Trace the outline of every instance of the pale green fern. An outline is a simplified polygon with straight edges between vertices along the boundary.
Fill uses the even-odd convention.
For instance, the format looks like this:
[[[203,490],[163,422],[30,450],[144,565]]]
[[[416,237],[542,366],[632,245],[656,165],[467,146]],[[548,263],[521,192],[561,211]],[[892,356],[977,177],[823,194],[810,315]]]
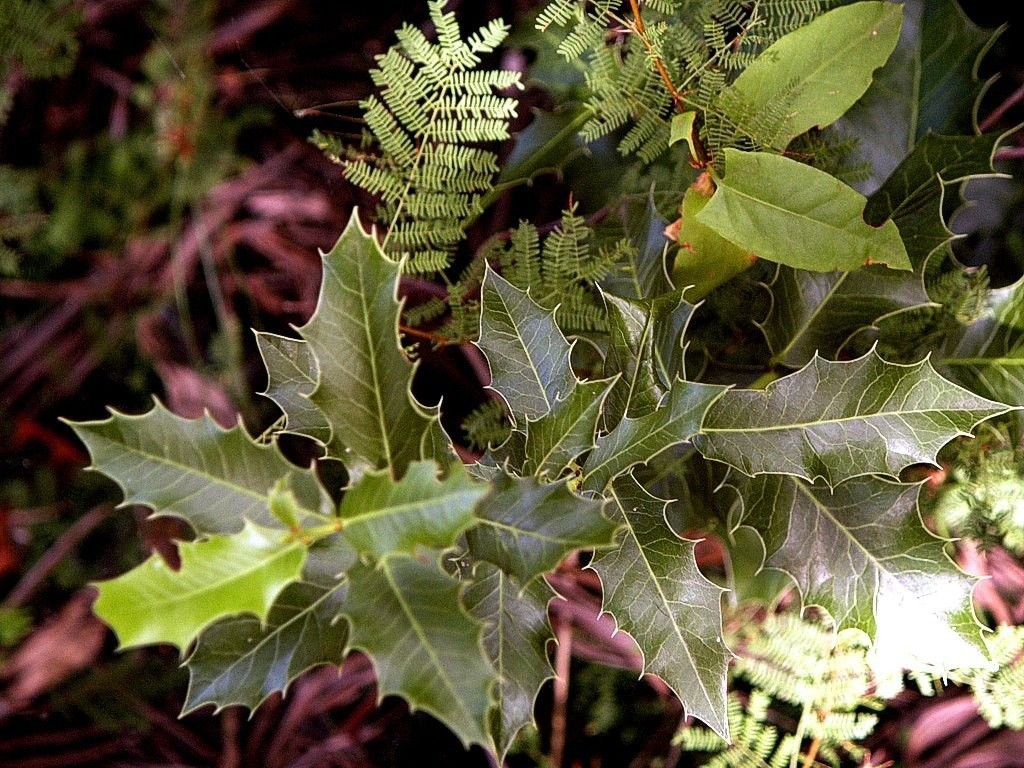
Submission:
[[[498,169],[497,156],[487,145],[509,138],[509,121],[516,116],[516,101],[499,92],[522,87],[519,72],[480,69],[481,55],[493,52],[504,41],[509,28],[497,19],[464,40],[454,15],[443,11],[445,0],[428,0],[430,16],[437,31],[437,42],[431,41],[417,28],[406,23],[397,33],[399,43],[377,58],[377,67],[370,73],[378,91],[362,102],[368,137],[365,148],[337,153],[348,180],[381,199],[378,220],[385,225],[384,248],[393,257],[407,256],[406,270],[425,273],[447,268],[468,224],[479,214],[482,195],[492,190]]]
[[[992,728],[1005,727],[1017,730],[1024,730],[1024,627],[1000,625],[987,642],[997,669],[979,671],[969,680],[981,714]]]

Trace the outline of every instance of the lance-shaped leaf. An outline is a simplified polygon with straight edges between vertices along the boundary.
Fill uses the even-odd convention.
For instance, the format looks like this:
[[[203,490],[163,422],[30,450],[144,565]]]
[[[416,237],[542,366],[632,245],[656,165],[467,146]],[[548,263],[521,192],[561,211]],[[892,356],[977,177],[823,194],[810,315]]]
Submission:
[[[492,377],[491,386],[507,401],[514,416],[536,420],[547,414],[558,400],[567,398],[577,382],[569,363],[570,345],[555,323],[554,313],[543,309],[530,298],[527,292],[518,289],[488,267],[483,281],[480,337],[478,343],[488,360]]]
[[[910,270],[912,266],[895,224],[889,221],[879,228],[870,227],[862,218],[867,199],[829,174],[786,157],[763,152],[747,152],[725,149],[725,177],[715,179],[718,188],[711,200],[697,216],[697,220],[737,246],[770,261],[813,271],[854,270],[867,264],[884,264],[896,269]]]
[[[469,550],[474,559],[494,564],[524,584],[554,569],[567,554],[579,548],[597,548],[610,545],[615,527],[603,514],[604,501],[579,497],[572,493],[565,482],[542,484],[534,478],[514,478],[504,475],[492,481],[492,493],[482,501],[477,512],[480,522],[466,533]]]
[[[423,709],[438,718],[467,746],[471,743],[489,746],[488,716],[495,673],[483,650],[482,639],[483,625],[466,614],[460,602],[460,583],[440,570],[436,563],[398,555],[373,566],[360,563],[349,571],[349,589],[342,612],[350,621],[350,647],[366,652],[375,666],[381,696],[395,694],[405,699],[412,709]]]
[[[228,706],[239,705],[254,709],[276,691],[286,691],[291,682],[308,669],[325,664],[339,665],[343,663],[349,626],[337,618],[346,583],[338,582],[331,588],[305,582],[290,584],[278,597],[264,622],[249,616],[239,616],[222,619],[203,631],[187,663],[190,679],[183,715],[210,703],[218,710]]]
[[[331,439],[331,427],[325,416],[309,398],[315,389],[319,375],[317,362],[305,341],[263,332],[255,332],[257,344],[267,370],[268,382],[263,394],[274,402],[285,414],[287,431],[305,435],[325,444]]]
[[[316,312],[300,331],[319,364],[319,385],[309,397],[325,416],[333,429],[328,453],[342,459],[355,475],[368,468],[389,468],[401,476],[409,462],[428,457],[446,461],[446,445],[435,408],[429,410],[418,404],[409,391],[415,366],[408,362],[400,349],[397,326],[400,307],[396,295],[400,266],[386,257],[373,236],[363,231],[354,212],[343,234],[329,253],[323,255],[323,280]]]
[[[523,474],[531,474],[547,480],[558,479],[577,457],[593,448],[598,424],[606,398],[614,383],[613,379],[579,383],[567,399],[556,403],[551,413],[538,421],[527,423],[524,460],[517,468],[522,468]],[[510,463],[514,457],[509,455]]]
[[[780,113],[785,117],[776,129],[772,146],[781,150],[794,138],[812,128],[829,125],[845,113],[867,90],[872,80],[872,74],[888,60],[898,41],[902,17],[902,6],[885,2],[859,2],[832,10],[779,39],[754,60],[719,96],[716,104],[729,115],[729,107],[742,109],[743,114],[732,117],[737,124],[743,123],[743,115]]]
[[[979,421],[1010,411],[1011,407],[979,397],[937,374],[928,360],[909,365],[887,363],[872,350],[859,359],[843,362],[830,362],[816,357],[802,370],[771,383],[765,390],[730,390],[709,409],[703,428],[693,443],[705,456],[728,464],[751,476],[763,473],[790,474],[812,481],[821,478],[832,487],[852,477],[873,473],[897,477],[902,469],[914,463],[934,463],[938,450],[956,436],[968,434]]]
[[[609,492],[623,527],[621,546],[598,557],[592,566],[600,577],[604,590],[603,610],[613,615],[618,626],[634,639],[644,656],[644,671],[660,676],[678,695],[688,714],[701,719],[725,739],[729,739],[726,711],[726,672],[730,654],[722,638],[721,588],[706,579],[698,569],[694,553],[696,543],[680,538],[668,525],[664,516],[666,503],[651,496],[630,475],[615,480]]]
[[[980,628],[971,605],[972,580],[957,569],[944,552],[944,542],[928,532],[921,523],[916,502],[921,486],[899,484],[869,476],[857,478],[830,489],[823,485],[813,486],[793,476],[763,475],[739,484],[743,507],[733,524],[750,526],[760,534],[765,544],[767,566],[785,571],[794,578],[806,603],[824,606],[840,628],[857,627],[875,639],[875,654],[889,668],[921,668],[922,664],[943,670],[984,664]]]
[[[547,643],[553,636],[547,616],[547,605],[553,595],[544,580],[536,580],[524,586],[496,567],[481,562],[475,568],[473,580],[463,593],[467,610],[484,625],[484,647],[497,675],[495,709],[492,713],[490,727],[494,750],[500,764],[519,729],[533,722],[534,701],[542,685],[552,674],[546,651]]]
[[[975,76],[977,64],[993,36],[991,32],[978,28],[963,12],[956,0],[905,0],[904,4],[904,22],[896,48],[886,65],[875,73],[872,85],[860,100],[836,123],[842,134],[856,138],[858,153],[871,165],[871,174],[862,187],[870,191],[877,189],[929,130],[946,135],[970,131],[973,106],[982,88]]]
[[[94,468],[120,484],[127,504],[143,504],[153,509],[156,514],[183,517],[199,534],[232,533],[241,530],[246,520],[271,525],[276,521],[268,508],[268,495],[277,480],[289,477],[289,486],[301,505],[312,512],[320,509],[323,493],[312,471],[301,469],[287,461],[275,445],[259,445],[251,439],[240,425],[226,431],[207,416],[192,421],[173,415],[158,402],[152,411],[138,417],[115,412],[104,421],[74,423],[70,425],[89,449]]]
[[[251,613],[264,622],[275,599],[287,585],[299,579],[307,553],[306,547],[285,531],[261,527],[248,522],[239,533],[179,544],[180,570],[173,571],[159,555],[153,555],[138,567],[115,579],[98,583],[99,596],[94,605],[94,612],[114,629],[123,648],[155,643],[170,643],[182,650],[205,628],[218,619],[240,613]]]
[[[388,471],[368,472],[346,491],[337,514],[342,520],[345,537],[362,554],[381,559],[397,553],[413,554],[417,547],[440,549],[454,545],[458,534],[472,523],[474,506],[487,493],[488,487],[485,483],[474,482],[459,464],[453,465],[445,479],[438,479],[438,466],[432,461],[412,462],[402,480],[395,481]]]
[[[727,389],[723,386],[684,381],[677,379],[658,409],[640,418],[624,417],[610,433],[600,438],[596,447],[587,458],[583,468],[584,474],[583,486],[586,490],[601,492],[617,477],[636,465],[646,463],[664,450],[692,439],[698,432],[709,408]]]
[[[682,372],[682,335],[696,307],[684,301],[680,289],[651,300],[632,300],[606,295],[609,323],[609,343],[605,363],[605,376],[619,376],[609,397],[605,418],[607,424],[614,425],[625,415],[635,418],[653,412],[674,381]]]

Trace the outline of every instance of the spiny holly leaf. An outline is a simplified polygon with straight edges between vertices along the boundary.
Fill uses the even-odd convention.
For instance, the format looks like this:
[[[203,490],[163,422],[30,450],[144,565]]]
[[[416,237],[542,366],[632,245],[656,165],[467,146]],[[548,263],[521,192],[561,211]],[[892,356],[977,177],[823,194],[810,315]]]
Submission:
[[[440,570],[436,563],[403,556],[394,556],[374,565],[359,563],[349,571],[349,589],[342,612],[350,621],[350,647],[366,652],[375,666],[381,696],[395,694],[407,700],[411,708],[425,710],[441,720],[467,746],[471,743],[489,746],[488,716],[495,673],[482,648],[482,624],[467,616],[460,602],[460,583]]]
[[[885,2],[859,2],[832,10],[780,38],[744,69],[732,84],[723,90],[717,101],[718,108],[726,109],[731,104],[742,105],[744,114],[766,114],[784,103],[785,122],[778,127],[773,147],[783,150],[792,139],[814,127],[825,127],[841,117],[869,88],[873,72],[888,61],[898,41],[902,17],[902,6]],[[735,115],[734,121],[741,125],[743,115]]]
[[[472,523],[474,506],[487,493],[488,485],[470,480],[461,464],[453,465],[444,481],[438,478],[439,467],[432,461],[412,462],[403,478],[396,482],[387,470],[366,473],[346,491],[338,511],[346,538],[360,553],[380,559],[401,553],[412,555],[417,547],[441,549],[454,545],[458,534]]]
[[[347,622],[336,620],[347,583],[341,581],[327,587],[303,581],[288,585],[275,601],[265,622],[251,616],[239,616],[222,619],[203,631],[188,662],[190,682],[183,715],[210,703],[218,710],[228,706],[241,705],[253,710],[276,691],[286,691],[291,682],[309,668],[324,664],[339,665],[343,662],[348,632]]]
[[[928,131],[946,134],[966,133],[971,127],[972,108],[982,88],[975,77],[977,63],[993,36],[991,32],[978,28],[963,12],[955,0],[905,0],[904,4],[904,23],[896,49],[884,67],[875,73],[874,82],[858,103],[837,122],[842,134],[857,138],[857,151],[871,165],[871,175],[863,186],[875,190]]]
[[[865,209],[865,219],[870,225],[879,226],[887,220],[896,222],[915,268],[922,268],[931,254],[953,239],[953,233],[948,230],[943,219],[942,206],[945,186],[972,178],[994,174],[993,157],[1001,137],[996,134],[973,136],[944,136],[928,133],[917,144],[912,153],[905,158],[884,183],[870,198]]]
[[[858,627],[874,639],[876,656],[891,669],[933,667],[943,670],[984,664],[980,628],[970,603],[973,580],[959,571],[944,552],[944,542],[929,533],[921,524],[917,504],[920,485],[901,485],[870,476],[856,478],[830,489],[823,485],[813,486],[793,476],[762,475],[738,485],[743,506],[733,524],[753,527],[764,539],[767,566],[785,571],[795,579],[805,602],[826,608],[840,628]]]
[[[633,466],[646,463],[659,453],[675,445],[691,440],[698,432],[709,408],[727,389],[723,386],[683,381],[677,379],[657,410],[638,418],[624,417],[610,433],[602,437],[585,462],[583,486],[586,490],[602,492],[615,477],[623,474]]]
[[[887,315],[928,304],[930,300],[924,288],[923,271],[913,273],[899,272],[879,267],[869,267],[852,272],[813,272],[780,265],[769,288],[773,298],[771,312],[761,327],[773,353],[773,361],[791,368],[803,367],[817,354],[833,358],[852,335]]]
[[[619,375],[610,395],[605,416],[606,424],[613,425],[625,415],[635,418],[653,412],[682,370],[682,335],[696,307],[684,301],[681,289],[650,300],[632,300],[606,295],[605,299],[608,310],[609,342],[605,363],[605,376]]]
[[[627,238],[634,247],[621,262],[599,284],[604,293],[632,299],[645,299],[662,295],[670,291],[672,287],[668,281],[665,256],[669,242],[664,232],[669,223],[658,211],[652,199],[647,199],[642,210],[634,210],[626,200],[625,229]]]
[[[325,416],[333,429],[328,453],[343,460],[353,475],[369,469],[389,468],[399,477],[409,463],[426,457],[447,463],[449,450],[435,409],[426,409],[415,401],[409,389],[415,367],[404,358],[399,343],[397,326],[400,308],[396,295],[400,266],[386,257],[373,236],[362,230],[355,211],[343,234],[330,252],[323,255],[323,278],[318,305],[313,317],[300,329],[319,365],[319,385],[309,397]]]
[[[513,416],[536,420],[547,414],[558,400],[567,398],[577,382],[569,364],[570,345],[556,325],[553,312],[546,311],[534,302],[525,291],[521,291],[487,267],[482,288],[481,330],[478,344],[487,358],[492,376],[491,386],[512,405]]]
[[[615,525],[603,515],[604,500],[586,499],[572,493],[565,482],[542,484],[534,478],[514,478],[504,475],[492,481],[492,494],[482,501],[477,512],[481,522],[466,533],[469,550],[475,560],[492,563],[524,584],[554,569],[565,556],[576,549],[601,547],[610,545]]]
[[[99,595],[93,609],[116,633],[123,648],[155,643],[170,643],[182,650],[208,625],[220,618],[240,613],[252,613],[264,622],[275,599],[286,586],[299,579],[307,553],[306,546],[285,531],[263,527],[247,522],[239,533],[179,544],[180,570],[173,571],[160,556],[155,554],[139,566],[118,578],[97,584]]]
[[[942,370],[973,389],[1009,403],[1024,404],[1024,281],[989,293],[989,308],[981,318],[948,337],[936,360],[936,365]]]
[[[701,719],[725,739],[729,738],[726,710],[726,672],[730,654],[722,638],[721,589],[701,575],[694,555],[695,543],[681,538],[668,526],[664,515],[666,502],[653,498],[629,475],[613,481],[609,491],[623,528],[621,546],[599,556],[591,566],[599,575],[604,588],[603,610],[613,615],[619,628],[633,637],[644,656],[644,670],[660,677],[677,693],[689,714]]]
[[[325,444],[331,440],[331,427],[325,416],[312,402],[309,397],[315,389],[319,375],[317,362],[305,341],[263,332],[255,332],[258,347],[267,370],[268,382],[263,394],[274,402],[285,414],[287,431],[305,435]]]
[[[90,451],[94,468],[119,483],[125,495],[125,504],[143,504],[153,509],[156,515],[173,515],[183,518],[200,534],[232,533],[241,530],[246,519],[263,525],[276,522],[268,507],[268,495],[277,480],[289,477],[289,486],[301,505],[311,511],[319,511],[324,495],[313,473],[290,464],[274,445],[259,445],[248,436],[240,425],[226,431],[207,416],[191,421],[172,414],[157,401],[152,411],[136,417],[115,412],[107,420],[69,424]]]
[[[594,448],[596,431],[605,401],[614,383],[613,379],[606,379],[579,383],[567,399],[556,403],[551,413],[538,421],[527,423],[523,462],[517,467],[522,469],[523,474],[531,474],[543,479],[557,480],[578,456]]]
[[[790,474],[812,481],[821,478],[832,487],[852,477],[874,473],[897,477],[902,469],[914,463],[934,463],[938,450],[956,436],[968,434],[978,422],[1011,410],[1009,406],[980,397],[942,378],[926,360],[910,365],[889,364],[872,351],[860,358],[846,362],[830,362],[817,357],[801,370],[772,383],[764,390],[730,390],[711,407],[694,444],[705,456],[726,463],[751,476],[762,473]]]
[[[717,191],[696,219],[737,246],[767,260],[812,271],[854,270],[869,264],[884,264],[896,269],[912,269],[896,225],[890,221],[878,228],[871,227],[862,219],[866,198],[829,174],[786,157],[763,152],[747,152],[725,149],[725,178],[716,177]]]
[[[475,568],[473,580],[465,590],[464,598],[467,609],[476,619],[484,624],[484,648],[497,674],[496,701],[490,724],[494,751],[500,764],[517,733],[523,727],[532,723],[534,701],[542,685],[552,674],[546,651],[547,642],[553,637],[547,615],[547,605],[553,594],[543,580],[535,580],[524,586],[496,567],[481,562]]]

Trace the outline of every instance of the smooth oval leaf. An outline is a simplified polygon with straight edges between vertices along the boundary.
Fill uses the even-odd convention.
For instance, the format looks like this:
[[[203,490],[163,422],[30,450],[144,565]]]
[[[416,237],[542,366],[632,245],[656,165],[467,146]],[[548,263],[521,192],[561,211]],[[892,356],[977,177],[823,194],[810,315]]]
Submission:
[[[815,271],[854,270],[867,264],[883,264],[893,268],[911,270],[912,266],[896,225],[890,220],[878,228],[870,227],[862,218],[867,199],[830,174],[786,157],[763,152],[746,152],[726,148],[725,177],[715,179],[718,188],[711,200],[697,216],[697,220],[738,247],[770,261]]]
[[[777,40],[755,59],[721,94],[715,104],[738,125],[751,115],[778,113],[782,116],[771,146],[782,151],[793,138],[812,128],[829,125],[845,113],[869,88],[874,71],[885,64],[897,45],[902,19],[902,5],[888,2],[859,2],[832,10]],[[729,115],[732,110],[743,114]]]
[[[99,596],[94,605],[94,612],[114,629],[123,648],[155,643],[170,643],[182,650],[204,629],[218,619],[240,613],[251,613],[264,622],[276,598],[286,586],[300,578],[307,553],[306,547],[288,532],[262,527],[248,522],[239,533],[179,544],[180,570],[172,570],[161,556],[155,554],[139,566],[118,578],[97,584]]]

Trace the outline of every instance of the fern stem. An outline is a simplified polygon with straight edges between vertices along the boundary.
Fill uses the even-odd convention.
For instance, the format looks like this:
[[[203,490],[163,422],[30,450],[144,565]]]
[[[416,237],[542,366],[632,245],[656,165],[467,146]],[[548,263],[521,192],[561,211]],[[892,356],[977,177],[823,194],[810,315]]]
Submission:
[[[678,91],[672,81],[661,57],[655,54],[653,47],[646,33],[646,27],[642,17],[639,5],[639,0],[629,0],[634,19],[632,29],[638,36],[648,53],[652,55],[657,72],[665,84],[678,112],[683,113],[686,109],[683,97]]]

